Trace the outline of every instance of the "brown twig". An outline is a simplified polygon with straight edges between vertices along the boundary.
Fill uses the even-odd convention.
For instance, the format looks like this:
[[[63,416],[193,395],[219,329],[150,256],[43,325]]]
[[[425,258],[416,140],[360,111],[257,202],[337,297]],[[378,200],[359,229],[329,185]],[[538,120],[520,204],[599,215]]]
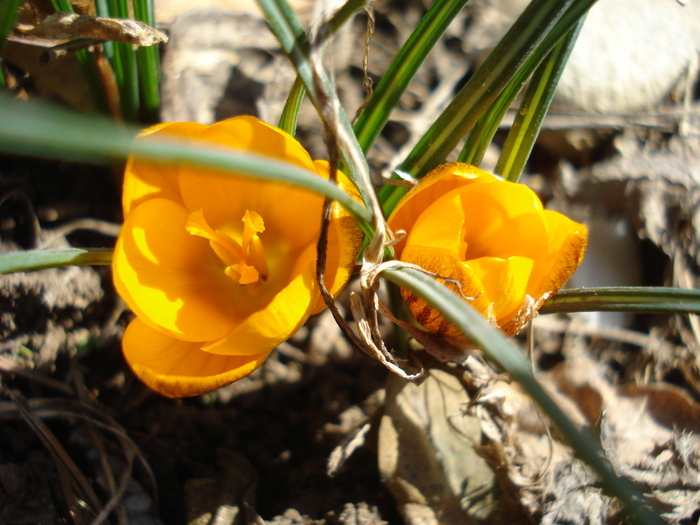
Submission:
[[[82,525],[86,523],[85,510],[94,516],[101,503],[88,481],[63,447],[48,427],[33,411],[22,394],[15,390],[10,390],[9,394],[19,414],[40,439],[53,458],[61,480],[61,485],[69,512],[75,525]]]
[[[367,14],[367,23],[364,46],[364,53],[362,62],[363,80],[363,88],[365,92],[365,97],[361,105],[357,110],[353,120],[353,124],[355,123],[368,104],[373,94],[373,81],[369,74],[370,48],[371,41],[375,30],[376,23],[375,18],[373,1],[363,8]]]
[[[351,298],[352,313],[358,323],[359,335],[352,330],[339,311],[325,285],[325,269],[327,245],[332,202],[326,200],[324,204],[323,220],[317,248],[317,279],[323,299],[343,333],[355,349],[382,363],[394,372],[409,380],[416,380],[423,374],[408,374],[398,364],[393,356],[385,346],[380,333],[378,319],[378,300],[376,296],[378,285],[378,274],[373,270],[382,264],[385,247],[391,243],[392,236],[386,224],[381,205],[375,192],[368,190],[368,203],[372,209],[374,234],[369,244],[362,253],[362,264],[360,272],[361,298],[352,293]],[[340,148],[349,155],[358,169],[362,185],[367,189],[372,189],[372,181],[361,152],[356,148],[344,127],[340,125],[337,109],[339,102],[336,95],[325,86],[320,44],[323,40],[322,35],[315,39],[310,54],[314,87],[314,94],[318,102],[318,111],[324,127],[324,135],[328,151],[330,167],[330,180],[336,182]]]
[[[123,498],[132,474],[134,460],[138,460],[149,478],[153,490],[154,508],[158,508],[158,496],[155,476],[146,459],[124,430],[111,416],[84,402],[67,399],[49,399],[37,398],[26,400],[18,393],[9,392],[14,402],[0,402],[0,420],[23,418],[34,429],[52,454],[56,462],[69,507],[75,523],[87,523],[78,511],[83,508],[85,504],[80,504],[74,494],[75,487],[92,495],[85,498],[92,507],[91,513],[95,516],[89,525],[99,525],[105,521]],[[122,448],[127,465],[120,477],[116,490],[107,503],[97,513],[100,503],[85,478],[42,420],[55,418],[84,421],[95,428],[107,432],[117,438]]]

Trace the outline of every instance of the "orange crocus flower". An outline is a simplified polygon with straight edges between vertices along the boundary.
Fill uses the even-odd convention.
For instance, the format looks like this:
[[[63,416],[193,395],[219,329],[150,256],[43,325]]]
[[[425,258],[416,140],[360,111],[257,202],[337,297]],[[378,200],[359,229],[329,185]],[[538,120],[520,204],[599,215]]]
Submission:
[[[402,230],[407,234],[396,246],[397,256],[401,261],[414,264],[445,279],[444,283],[462,295],[495,326],[501,327],[506,334],[513,335],[535,316],[538,308],[565,283],[582,261],[587,241],[587,228],[554,211],[545,210],[536,194],[524,185],[504,181],[487,172],[463,163],[448,163],[440,166],[427,175],[400,200],[387,222],[395,232]],[[411,292],[402,289],[402,295],[416,319],[429,331],[461,340],[461,333],[440,314]]]
[[[260,366],[275,346],[289,338],[310,316],[324,308],[316,278],[316,245],[319,238],[324,197],[311,191],[278,182],[222,174],[186,165],[163,164],[130,156],[126,167],[123,200],[125,220],[114,251],[113,276],[116,289],[137,316],[128,326],[123,338],[123,354],[136,375],[151,388],[170,398],[199,395],[242,378]],[[194,123],[173,123],[157,125],[142,132],[136,140],[143,141],[166,137],[203,141],[288,162],[328,179],[328,163],[314,160],[293,137],[252,117],[237,117],[208,126]],[[363,236],[355,222],[336,202],[331,219],[325,280],[332,295],[338,293],[350,278]],[[339,185],[356,197],[356,190],[340,172]]]

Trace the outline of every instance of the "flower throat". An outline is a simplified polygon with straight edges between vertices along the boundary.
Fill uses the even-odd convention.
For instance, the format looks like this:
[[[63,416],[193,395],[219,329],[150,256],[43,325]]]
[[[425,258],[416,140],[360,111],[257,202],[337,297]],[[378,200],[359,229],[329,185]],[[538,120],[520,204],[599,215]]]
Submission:
[[[202,209],[190,214],[187,221],[186,228],[190,234],[199,236],[209,240],[212,249],[225,266],[225,274],[242,285],[252,284],[267,280],[268,274],[268,269],[264,254],[263,246],[258,234],[265,231],[264,222],[261,216],[255,211],[246,210],[242,219],[243,225],[243,231],[240,245],[224,232],[211,228],[204,217]]]

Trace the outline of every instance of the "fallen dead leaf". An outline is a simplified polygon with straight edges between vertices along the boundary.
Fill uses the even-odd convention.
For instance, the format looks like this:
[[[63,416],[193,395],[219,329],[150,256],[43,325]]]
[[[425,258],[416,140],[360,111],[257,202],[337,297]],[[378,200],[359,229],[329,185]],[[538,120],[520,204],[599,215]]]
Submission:
[[[27,25],[20,25],[16,28],[23,36],[55,41],[69,41],[78,39],[101,40],[108,40],[141,46],[150,46],[167,42],[168,38],[164,33],[136,20],[99,17],[72,13],[57,13],[49,16],[35,26]]]
[[[477,419],[464,413],[469,397],[457,379],[446,372],[431,370],[429,377],[420,385],[405,381],[397,376],[390,376],[385,412],[381,420],[379,431],[379,471],[397,501],[408,524],[433,523],[444,525],[473,523],[488,518],[495,509],[494,492],[494,473],[478,452],[481,441],[481,429]]]

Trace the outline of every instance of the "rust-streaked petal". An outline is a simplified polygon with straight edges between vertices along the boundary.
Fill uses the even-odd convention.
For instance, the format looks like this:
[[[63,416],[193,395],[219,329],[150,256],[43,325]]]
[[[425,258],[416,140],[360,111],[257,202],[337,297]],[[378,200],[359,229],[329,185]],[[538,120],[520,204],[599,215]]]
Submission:
[[[449,281],[441,281],[449,288],[459,294],[475,308],[488,317],[490,302],[484,291],[484,287],[472,268],[463,264],[462,260],[455,254],[448,250],[432,247],[428,248],[408,244],[404,250],[402,256],[402,261],[417,265],[437,276],[460,283],[459,287]],[[430,331],[452,337],[461,337],[461,332],[447,322],[437,310],[431,307],[423,300],[406,290],[402,289],[402,295],[413,315],[424,327]]]
[[[177,175],[178,167],[172,164],[165,164],[130,156],[125,169],[122,204],[125,219],[133,208],[149,199],[156,198],[165,198],[178,203],[182,203]],[[135,140],[139,142],[145,142],[167,138],[188,139],[195,138],[208,127],[197,123],[181,122],[183,123],[166,123],[153,126],[142,131]]]
[[[184,229],[189,214],[183,207],[166,199],[152,199],[135,208],[124,223],[114,252],[113,275],[116,288],[136,314],[171,334],[188,341],[205,341],[226,337],[238,323],[235,308],[231,298],[236,296],[235,283],[224,274],[222,264],[211,249],[208,240],[190,234]]]
[[[126,360],[136,375],[150,388],[163,395],[171,398],[196,396],[229,384],[248,375],[260,366],[269,355],[269,351],[248,355],[223,356],[200,350],[203,343],[189,342],[174,338],[147,325],[140,318],[136,318],[127,327],[122,342],[123,352]]]

